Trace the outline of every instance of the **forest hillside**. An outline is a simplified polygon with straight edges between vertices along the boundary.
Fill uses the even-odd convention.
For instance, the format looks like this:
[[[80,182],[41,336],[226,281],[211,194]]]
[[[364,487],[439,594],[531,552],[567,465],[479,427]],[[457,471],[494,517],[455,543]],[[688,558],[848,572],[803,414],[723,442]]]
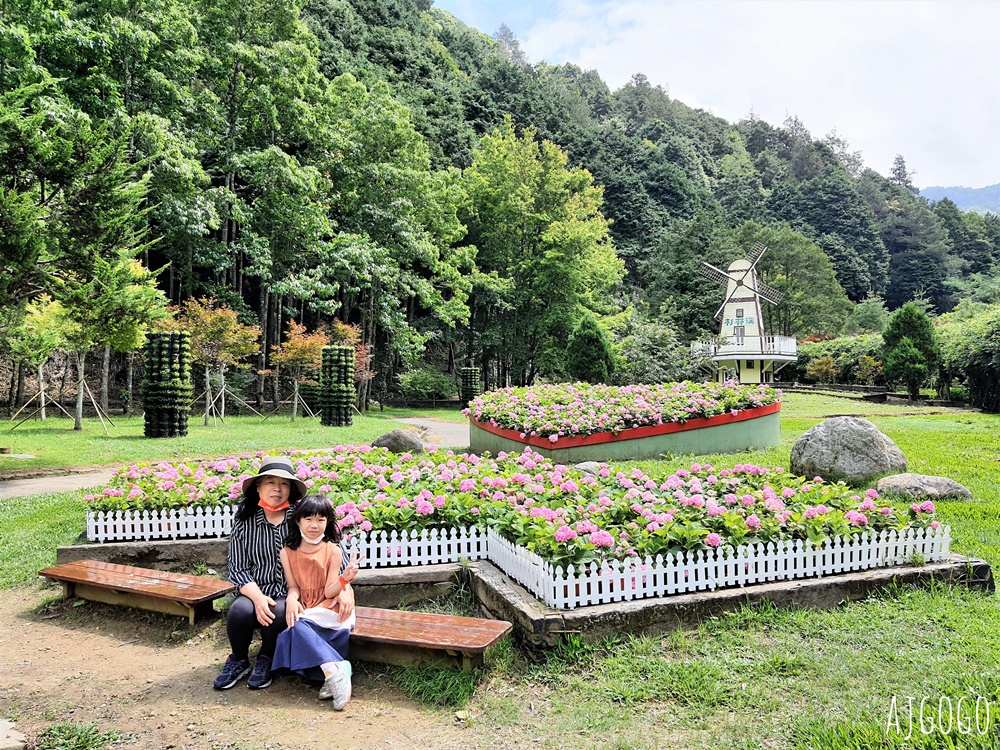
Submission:
[[[566,346],[582,320],[598,320],[624,362],[617,379],[641,377],[626,366],[645,357],[644,377],[683,377],[697,371],[681,352],[691,340],[716,333],[717,287],[696,272],[703,259],[724,267],[759,241],[770,247],[758,266],[764,281],[785,294],[781,307],[765,306],[771,333],[814,339],[867,330],[871,310],[891,311],[916,298],[932,314],[948,313],[963,299],[997,302],[1000,218],[963,211],[947,197],[933,203],[919,195],[902,155],[887,176],[869,169],[840,133],[814,134],[796,117],[770,124],[752,114],[732,123],[686,105],[640,73],[614,91],[591,69],[531,62],[505,29],[490,37],[423,0],[112,0],[8,2],[0,34],[0,335],[19,338],[25,315],[50,298],[62,304],[77,327],[61,348],[111,362],[112,378],[155,320],[155,296],[176,306],[195,297],[234,310],[242,324],[259,328],[258,346],[234,368],[247,395],[263,399],[267,376],[280,391],[273,355],[294,321],[310,330],[344,324],[371,355],[374,378],[364,398],[387,396],[415,373],[451,378],[462,363],[482,367],[484,386],[568,377]],[[22,387],[29,357],[10,357]],[[92,318],[98,307],[106,320],[125,321],[118,331]]]

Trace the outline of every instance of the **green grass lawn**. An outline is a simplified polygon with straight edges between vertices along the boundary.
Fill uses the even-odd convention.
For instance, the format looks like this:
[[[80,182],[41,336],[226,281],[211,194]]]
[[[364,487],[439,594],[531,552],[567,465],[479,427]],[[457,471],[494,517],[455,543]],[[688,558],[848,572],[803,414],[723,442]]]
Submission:
[[[468,746],[575,748],[596,745],[613,750],[665,748],[739,750],[1000,748],[1000,608],[997,596],[942,586],[929,589],[902,589],[831,610],[755,608],[712,619],[696,630],[585,645],[571,636],[541,664],[531,662],[514,648],[499,649],[475,685],[447,687],[465,700]],[[782,410],[782,444],[768,450],[696,458],[723,467],[750,462],[787,468],[791,446],[801,433],[828,415],[857,414],[869,418],[902,448],[914,472],[950,476],[973,490],[973,501],[939,503],[939,517],[953,528],[954,550],[1000,564],[1000,493],[996,481],[1000,464],[1000,417],[965,411],[948,412],[862,403],[807,394],[787,394]],[[54,547],[73,542],[83,529],[82,492],[0,501],[0,587],[34,585],[36,570],[54,562]],[[192,424],[192,436],[179,445],[137,439],[140,430],[116,437],[119,455],[165,458],[179,454],[214,454],[259,447],[308,447],[361,440],[336,438],[304,421],[291,425],[285,420],[251,435],[251,423],[207,430]],[[907,740],[907,697],[938,703],[979,695],[989,701],[992,718],[988,733],[921,734],[918,725]],[[439,674],[408,671],[403,679],[410,693],[428,701],[438,694]],[[96,422],[85,436],[45,428],[67,437],[62,450],[95,457],[97,448],[72,448],[73,441],[101,441]],[[57,444],[51,434],[35,433],[20,449],[41,454],[40,446]],[[641,465],[660,471],[686,466],[695,458],[679,457]],[[455,707],[437,708],[443,722],[453,723]],[[390,424],[374,418],[376,435]]]
[[[264,421],[258,416],[228,416],[225,421],[205,426],[201,418],[189,420],[189,433],[185,437],[148,439],[143,436],[143,421],[141,417],[116,417],[114,426],[108,425],[108,435],[96,419],[85,421],[84,431],[72,431],[72,420],[66,418],[27,422],[16,429],[0,431],[0,445],[10,446],[15,454],[29,454],[35,456],[33,460],[14,459],[0,454],[0,473],[14,469],[108,465],[117,466],[138,461],[219,456],[262,450],[273,451],[329,447],[338,444],[367,444],[385,432],[404,425],[393,420],[398,417],[412,416],[413,412],[396,409],[356,416],[352,427],[325,427],[313,419],[300,417],[293,423],[287,415],[275,415]]]

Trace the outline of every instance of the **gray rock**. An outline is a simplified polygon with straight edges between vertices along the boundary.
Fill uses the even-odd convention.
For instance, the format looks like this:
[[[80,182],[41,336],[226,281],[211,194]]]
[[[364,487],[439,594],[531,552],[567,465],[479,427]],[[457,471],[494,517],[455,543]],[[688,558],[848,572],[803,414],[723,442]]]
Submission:
[[[880,493],[887,493],[904,494],[916,498],[936,500],[941,499],[948,499],[971,500],[973,496],[970,490],[956,481],[945,477],[907,473],[881,478],[876,485],[876,490]]]
[[[906,458],[896,444],[867,420],[853,417],[835,417],[824,421],[807,431],[795,442],[791,454],[790,470],[794,474],[807,477],[820,476],[826,479],[860,482],[880,474],[905,472],[907,468]]]
[[[6,719],[0,719],[0,750],[23,750],[26,746],[26,740],[25,736],[14,728],[15,725]]]
[[[601,467],[598,462],[588,461],[574,465],[574,469],[585,472],[592,475],[597,476]]]
[[[415,432],[404,429],[395,429],[388,433],[384,434],[371,443],[373,447],[382,447],[386,448],[391,452],[399,454],[406,453],[416,454],[424,451],[424,447],[418,436]]]

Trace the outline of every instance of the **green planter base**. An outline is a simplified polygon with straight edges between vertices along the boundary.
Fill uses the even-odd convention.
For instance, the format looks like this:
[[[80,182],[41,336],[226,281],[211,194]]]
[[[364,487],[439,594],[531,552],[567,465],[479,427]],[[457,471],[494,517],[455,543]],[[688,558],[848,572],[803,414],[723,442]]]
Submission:
[[[780,441],[780,411],[772,406],[743,411],[736,420],[728,415],[706,419],[694,419],[682,425],[663,426],[673,430],[664,434],[648,434],[653,428],[626,430],[601,440],[598,435],[584,438],[563,438],[555,444],[545,445],[538,438],[522,440],[517,432],[470,420],[470,451],[474,454],[508,452],[522,452],[526,445],[545,456],[567,464],[588,461],[606,462],[618,460],[655,459],[665,454],[678,455],[696,455],[735,452],[778,445]]]

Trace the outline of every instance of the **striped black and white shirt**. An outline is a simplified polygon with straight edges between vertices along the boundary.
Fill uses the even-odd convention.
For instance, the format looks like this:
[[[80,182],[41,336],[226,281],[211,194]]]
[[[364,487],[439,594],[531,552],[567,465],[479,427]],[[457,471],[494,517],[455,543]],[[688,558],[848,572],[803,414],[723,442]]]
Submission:
[[[245,521],[235,518],[231,530],[227,563],[229,580],[235,585],[238,591],[247,584],[255,583],[265,595],[275,599],[287,597],[287,586],[279,556],[288,532],[288,518],[293,508],[286,509],[285,518],[278,526],[268,522],[263,509],[258,507],[252,517]]]
[[[280,553],[289,529],[289,519],[294,507],[286,509],[285,518],[278,526],[268,522],[262,508],[258,507],[254,515],[247,522],[234,517],[229,544],[227,563],[229,580],[238,590],[250,583],[256,583],[262,592],[273,599],[286,598],[287,586],[280,560]],[[342,559],[339,573],[343,574],[348,562],[348,554],[341,543]]]

